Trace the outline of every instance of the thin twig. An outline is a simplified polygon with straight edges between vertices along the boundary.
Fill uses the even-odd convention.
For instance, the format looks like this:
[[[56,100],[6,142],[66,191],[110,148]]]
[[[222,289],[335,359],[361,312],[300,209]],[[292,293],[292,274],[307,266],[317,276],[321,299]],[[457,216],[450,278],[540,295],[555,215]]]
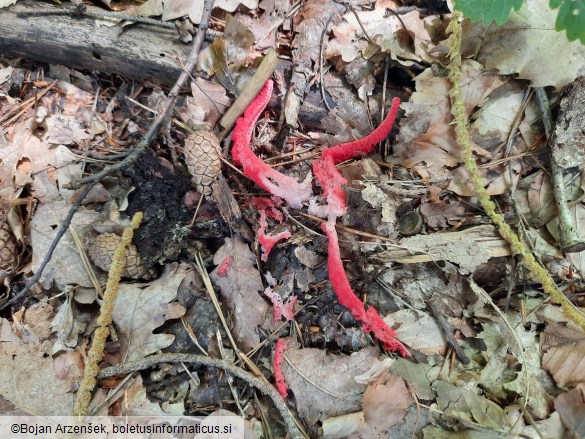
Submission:
[[[18,292],[11,300],[0,306],[0,311],[20,300],[40,278],[43,272],[50,260],[60,240],[68,229],[75,213],[95,183],[95,181],[85,186],[78,195],[78,197],[72,205],[69,211],[51,244],[42,262],[34,275],[30,278],[21,291]]]
[[[574,226],[569,209],[565,190],[564,175],[564,169],[558,165],[553,155],[550,155],[551,173],[551,178],[553,185],[553,190],[557,204],[558,210],[558,221],[559,241],[562,251],[569,253],[580,252],[585,250],[585,243],[580,237]],[[546,91],[541,87],[535,88],[538,105],[541,113],[547,139],[550,140],[552,135],[552,119],[550,107]]]
[[[113,173],[126,168],[134,163],[147,149],[157,136],[166,119],[170,116],[172,109],[181,90],[189,78],[191,72],[195,67],[203,42],[207,29],[213,3],[213,0],[205,0],[203,15],[186,64],[186,70],[183,71],[166,99],[162,109],[157,115],[145,136],[138,144],[134,150],[123,160],[110,166],[95,174],[81,179],[79,182],[70,184],[68,188],[77,188],[89,182],[96,182]]]
[[[457,341],[453,335],[451,326],[447,322],[438,304],[435,300],[432,299],[427,301],[427,304],[434,316],[439,325],[442,329],[447,338],[448,343],[449,343],[455,352],[460,361],[465,365],[469,364],[470,360],[466,356],[463,350],[459,345]]]
[[[319,57],[319,74],[320,78],[319,81],[320,85],[320,89],[323,101],[327,109],[331,112],[331,108],[327,100],[323,80],[323,50],[325,42],[325,38],[328,32],[328,28],[333,18],[333,12],[329,17],[326,23],[321,35]]]
[[[205,269],[202,256],[198,253],[196,256],[196,263],[195,265],[202,279],[222,324],[234,351],[242,361],[245,365],[246,364],[255,375],[265,382],[268,383],[267,379],[260,370],[240,348],[235,341],[232,335],[226,320],[221,310],[221,307],[214,290],[209,275]]]
[[[284,401],[276,389],[271,385],[249,373],[225,361],[201,355],[176,353],[169,353],[150,356],[140,361],[126,363],[104,369],[98,374],[98,379],[102,379],[121,374],[125,374],[136,371],[147,369],[161,363],[174,363],[178,362],[193,363],[215,368],[221,369],[232,375],[245,381],[262,392],[264,394],[271,398],[283,419],[291,436],[296,439],[304,439],[303,435],[296,425],[294,417]]]
[[[348,6],[350,10],[354,15],[361,29],[362,30],[367,41],[373,45],[375,45],[374,41],[370,38],[356,11],[354,7],[350,4]]]

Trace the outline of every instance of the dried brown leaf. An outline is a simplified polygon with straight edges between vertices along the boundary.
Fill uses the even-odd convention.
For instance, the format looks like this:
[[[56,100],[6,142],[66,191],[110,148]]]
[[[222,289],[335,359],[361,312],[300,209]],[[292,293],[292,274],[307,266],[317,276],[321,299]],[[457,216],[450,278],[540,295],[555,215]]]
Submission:
[[[363,396],[362,403],[363,411],[365,414],[365,426],[355,435],[349,437],[353,439],[364,438],[388,438],[388,429],[402,421],[406,415],[409,407],[412,403],[409,392],[404,381],[400,376],[386,372],[375,381],[369,384]]]
[[[254,35],[249,29],[236,19],[228,14],[223,36],[217,37],[209,47],[201,52],[197,62],[197,68],[204,71],[210,75],[215,74],[218,81],[228,90],[233,94],[237,96],[249,78],[251,74],[248,64],[248,55],[255,40]]]
[[[578,329],[571,329],[558,323],[550,322],[547,326],[542,337],[543,349],[547,348],[543,358],[542,368],[551,373],[556,383],[559,387],[573,386],[581,382],[585,382],[585,369],[583,365],[585,361],[585,333]]]
[[[323,422],[323,435],[325,439],[346,437],[350,439],[385,439],[389,437],[389,429],[403,420],[407,414],[408,408],[411,404],[410,392],[406,387],[404,380],[398,375],[392,374],[386,370],[383,374],[369,384],[363,396],[362,403],[363,411],[328,419]]]
[[[207,127],[213,127],[219,119],[224,113],[231,101],[226,93],[226,89],[219,84],[197,77],[191,83],[191,87],[193,99],[189,99],[186,108],[178,114],[182,120],[194,126],[202,125],[203,124]]]
[[[42,274],[40,282],[43,287],[49,289],[55,283],[59,289],[64,290],[68,284],[75,284],[87,287],[93,286],[77,250],[71,234],[66,233],[57,246],[52,258]],[[56,201],[40,205],[31,222],[31,239],[33,252],[32,263],[32,271],[36,272],[56,235],[58,229],[69,210],[69,205],[63,201]],[[94,233],[91,224],[102,220],[102,215],[94,211],[80,208],[73,217],[72,226],[82,240]],[[106,278],[103,273],[96,273],[100,282],[104,282]]]
[[[180,318],[185,312],[185,308],[178,303],[174,302],[179,287],[188,270],[188,265],[172,263],[166,266],[162,276],[154,281],[144,284],[121,284],[120,289],[114,304],[113,320],[116,325],[121,343],[121,348],[125,361],[140,360],[153,353],[170,345],[176,337],[171,334],[154,334],[153,331],[162,325],[168,320]]]
[[[310,426],[317,421],[357,411],[360,407],[361,395],[365,389],[364,385],[356,383],[354,377],[362,374],[370,369],[379,354],[378,350],[372,347],[366,348],[349,356],[328,355],[324,350],[311,348],[301,349],[295,347],[293,342],[289,342],[289,347],[285,352],[285,361],[281,366],[287,383],[294,394],[298,411]]]
[[[464,218],[465,208],[461,202],[457,201],[448,202],[444,200],[441,200],[437,202],[426,202],[421,205],[421,213],[424,215],[427,225],[435,229],[443,229],[460,221]]]
[[[221,290],[221,297],[233,312],[234,322],[233,334],[243,349],[249,350],[261,341],[256,327],[269,323],[270,307],[266,301],[260,296],[259,292],[264,290],[260,273],[255,266],[256,258],[240,237],[226,238],[224,245],[214,254],[214,264],[219,266],[209,275],[213,281]]]
[[[581,437],[585,437],[585,383],[580,383],[573,389],[558,396],[555,401],[555,408],[558,412],[564,424],[577,438]]]
[[[70,416],[74,401],[74,394],[69,391],[72,385],[80,378],[69,373],[64,380],[55,375],[53,367],[53,359],[51,355],[52,343],[48,341],[39,343],[21,338],[14,333],[7,319],[0,319],[0,394],[17,408],[25,411],[32,415],[61,416]]]

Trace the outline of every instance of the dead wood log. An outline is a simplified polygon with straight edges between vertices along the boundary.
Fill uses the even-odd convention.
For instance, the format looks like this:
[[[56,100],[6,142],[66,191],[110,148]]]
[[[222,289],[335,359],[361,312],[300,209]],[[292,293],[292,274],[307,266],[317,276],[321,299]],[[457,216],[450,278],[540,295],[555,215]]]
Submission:
[[[18,57],[37,62],[62,65],[78,70],[95,70],[119,74],[126,78],[141,81],[150,81],[169,86],[175,83],[182,70],[179,60],[185,61],[190,47],[180,42],[178,33],[172,29],[143,24],[139,24],[124,28],[117,26],[111,27],[97,26],[94,18],[72,16],[63,12],[57,4],[28,0],[22,0],[13,5],[0,11],[0,55],[11,58]],[[307,128],[320,129],[322,120],[328,112],[322,103],[318,91],[311,91],[306,97],[299,116],[300,122]],[[274,95],[268,107],[280,111],[280,99]],[[277,70],[290,72],[290,62],[280,60]],[[99,8],[91,7],[91,11],[98,12]],[[56,14],[49,14],[45,11],[54,11]]]
[[[66,14],[55,4],[25,0],[2,10],[0,14],[0,54],[9,57],[21,57],[29,60],[62,65],[81,70],[97,70],[119,74],[128,78],[142,81],[151,80],[167,85],[173,84],[179,76],[182,70],[179,59],[186,60],[190,46],[180,43],[178,33],[172,29],[143,25],[134,25],[129,28],[97,26],[94,18],[76,17]],[[55,11],[53,14],[39,11]]]

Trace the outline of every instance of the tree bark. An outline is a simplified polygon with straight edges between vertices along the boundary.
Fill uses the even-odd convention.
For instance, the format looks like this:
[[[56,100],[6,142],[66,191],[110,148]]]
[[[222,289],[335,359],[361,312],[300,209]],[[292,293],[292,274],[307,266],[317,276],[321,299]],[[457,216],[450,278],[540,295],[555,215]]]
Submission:
[[[179,42],[179,34],[176,30],[150,25],[139,24],[124,28],[118,25],[112,27],[102,26],[98,27],[94,18],[72,16],[65,13],[55,4],[29,0],[24,0],[0,11],[0,54],[9,57],[20,57],[34,61],[52,64],[60,64],[75,69],[100,71],[119,74],[127,78],[141,81],[150,80],[166,85],[173,85],[182,70],[179,60],[186,60],[189,46]],[[91,11],[99,11],[99,8],[91,7]],[[55,14],[45,12],[55,10]]]

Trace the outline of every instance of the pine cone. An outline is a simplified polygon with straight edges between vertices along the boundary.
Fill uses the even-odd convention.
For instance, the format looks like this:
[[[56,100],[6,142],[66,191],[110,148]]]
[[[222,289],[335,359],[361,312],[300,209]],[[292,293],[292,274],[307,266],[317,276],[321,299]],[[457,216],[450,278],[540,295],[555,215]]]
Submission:
[[[94,242],[89,248],[88,253],[95,265],[108,273],[112,262],[113,255],[121,239],[121,237],[113,233],[104,233],[99,235]],[[148,280],[154,278],[154,271],[146,269],[143,265],[136,246],[131,243],[125,251],[125,267],[122,276],[134,279],[143,279]]]
[[[18,256],[16,246],[16,241],[10,229],[10,227],[6,219],[4,214],[0,211],[0,281],[2,281],[15,270],[18,262]]]
[[[217,178],[221,171],[221,148],[218,139],[211,131],[201,130],[195,132],[188,137],[185,141],[184,155],[186,164],[198,191],[205,195],[211,194],[211,185]]]

